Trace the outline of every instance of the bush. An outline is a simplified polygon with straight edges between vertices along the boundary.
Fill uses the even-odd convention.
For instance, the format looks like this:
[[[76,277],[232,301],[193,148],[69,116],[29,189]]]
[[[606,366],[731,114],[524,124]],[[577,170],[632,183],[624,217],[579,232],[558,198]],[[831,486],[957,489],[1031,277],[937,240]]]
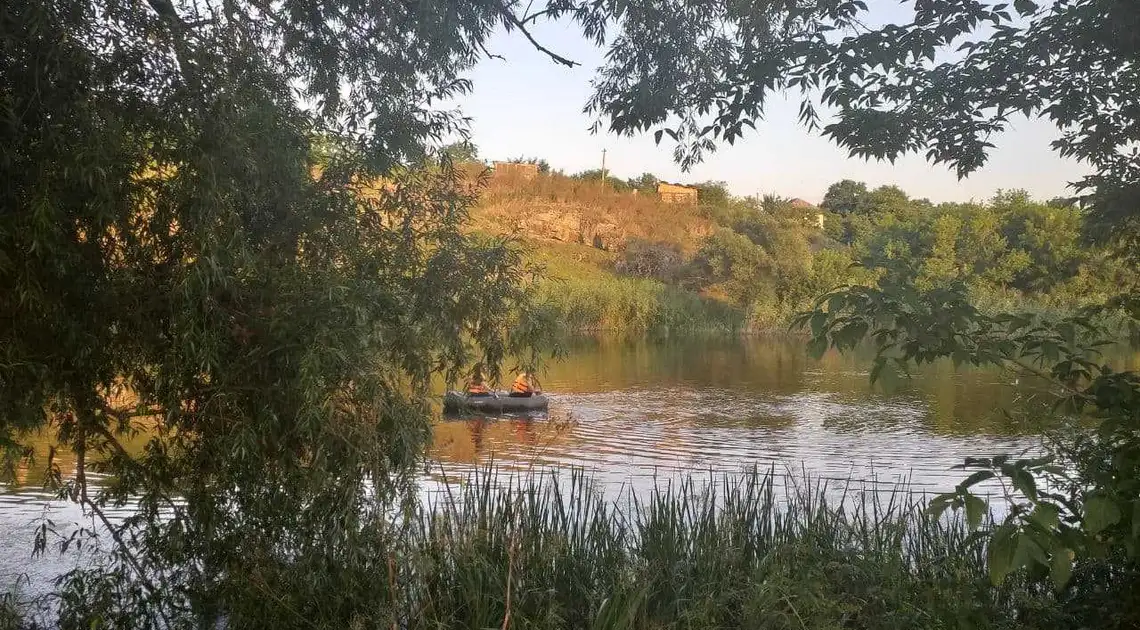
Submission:
[[[1122,320],[1140,324],[1140,299],[1130,295],[1058,319],[1031,313],[984,314],[971,304],[966,287],[961,282],[944,289],[920,291],[911,285],[845,288],[821,298],[813,311],[802,315],[796,323],[813,331],[809,346],[818,355],[830,347],[850,351],[869,340],[876,350],[870,380],[893,380],[913,366],[949,359],[956,364],[990,365],[1049,384],[1039,391],[1054,398],[1054,411],[1098,423],[1094,432],[1074,423],[1045,441],[1043,452],[1019,459],[1008,455],[967,459],[962,468],[974,471],[953,491],[931,499],[932,513],[964,512],[971,527],[979,529],[988,546],[988,572],[997,586],[1019,578],[1047,580],[1073,600],[1073,608],[1086,611],[1097,627],[1140,628],[1140,608],[1133,603],[1140,592],[1140,432],[1140,374],[1106,363],[1100,349],[1120,341],[1113,328]],[[986,499],[972,489],[978,482],[1000,478],[1005,502],[1004,518],[998,523],[985,523]],[[1115,615],[1088,613],[1111,602]]]
[[[614,177],[612,173],[608,171],[603,172],[602,169],[590,169],[573,174],[571,178],[586,181],[596,181],[600,182],[604,181],[605,185],[617,192],[628,192],[632,190],[631,185],[625,180]]]
[[[676,281],[684,262],[679,244],[635,238],[627,240],[621,259],[615,265],[616,270],[621,274],[638,277],[655,279],[667,283]]]
[[[557,314],[556,318],[568,333],[602,333],[624,337],[661,337],[675,334],[698,335],[729,335],[743,330],[745,317],[741,309],[648,279],[608,276],[602,278],[551,280],[540,285],[540,302],[549,305]]]

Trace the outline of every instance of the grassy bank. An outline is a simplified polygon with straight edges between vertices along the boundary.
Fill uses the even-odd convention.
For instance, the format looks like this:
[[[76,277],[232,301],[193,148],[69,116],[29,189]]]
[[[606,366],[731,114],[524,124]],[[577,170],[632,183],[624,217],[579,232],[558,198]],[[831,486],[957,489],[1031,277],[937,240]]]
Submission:
[[[908,493],[867,493],[813,484],[761,472],[732,476],[700,476],[616,501],[604,499],[584,473],[563,471],[562,476],[505,477],[479,473],[454,490],[409,508],[400,524],[370,523],[368,548],[343,551],[292,546],[288,553],[254,558],[207,591],[210,601],[198,603],[202,610],[224,610],[228,628],[497,628],[508,629],[821,628],[879,629],[1128,627],[1098,609],[1124,594],[1112,592],[1121,571],[1079,565],[1070,586],[1059,594],[1047,582],[1016,575],[995,588],[988,579],[983,542],[958,521],[931,519]],[[95,628],[108,611],[86,610]]]
[[[544,277],[538,288],[538,299],[552,309],[565,331],[572,334],[601,334],[623,338],[682,336],[726,336],[739,333],[747,328],[747,317],[743,310],[723,301],[700,296],[692,292],[654,280],[620,275],[611,271],[615,254],[588,246],[571,243],[538,243],[528,242],[527,259],[543,268]]]
[[[540,299],[553,307],[567,330],[576,333],[604,333],[622,337],[663,337],[673,335],[698,336],[725,336],[741,332],[747,327],[744,311],[730,305],[648,279],[611,276],[598,279],[562,278],[550,280],[541,285]]]

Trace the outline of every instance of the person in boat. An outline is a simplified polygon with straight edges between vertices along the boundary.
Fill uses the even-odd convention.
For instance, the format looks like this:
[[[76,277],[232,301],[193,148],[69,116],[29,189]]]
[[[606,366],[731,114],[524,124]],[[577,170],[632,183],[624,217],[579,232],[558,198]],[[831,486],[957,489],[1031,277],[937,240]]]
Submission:
[[[481,364],[477,364],[473,369],[471,377],[467,383],[465,388],[467,396],[490,396],[492,392],[486,385]]]
[[[537,380],[528,372],[523,371],[519,374],[513,382],[509,396],[514,397],[529,397],[542,392],[538,387]]]

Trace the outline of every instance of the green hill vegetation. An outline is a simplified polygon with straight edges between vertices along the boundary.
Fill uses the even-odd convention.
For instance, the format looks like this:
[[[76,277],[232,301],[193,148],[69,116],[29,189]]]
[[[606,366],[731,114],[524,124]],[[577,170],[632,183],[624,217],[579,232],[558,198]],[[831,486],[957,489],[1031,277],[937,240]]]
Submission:
[[[848,180],[832,184],[819,208],[798,200],[732,196],[721,182],[698,184],[698,204],[665,204],[655,193],[657,179],[649,174],[630,180],[608,177],[603,183],[600,170],[571,175],[552,171],[542,161],[538,176],[490,175],[471,216],[471,230],[521,239],[529,259],[546,270],[539,293],[570,331],[628,336],[762,332],[785,328],[792,315],[809,307],[817,297],[843,284],[875,284],[886,274],[925,290],[963,282],[975,303],[987,310],[1017,308],[1045,312],[1068,312],[1083,305],[1100,302],[1135,280],[1124,263],[1082,241],[1083,210],[1067,200],[1036,201],[1023,191],[1000,191],[985,202],[939,203],[913,198],[896,185],[870,189],[865,184]]]

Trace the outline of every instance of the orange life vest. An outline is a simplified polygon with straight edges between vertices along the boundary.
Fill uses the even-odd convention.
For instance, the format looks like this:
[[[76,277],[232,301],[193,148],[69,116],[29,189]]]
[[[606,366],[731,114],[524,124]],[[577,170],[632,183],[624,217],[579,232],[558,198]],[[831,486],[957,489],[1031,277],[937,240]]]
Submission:
[[[512,393],[532,393],[533,389],[530,383],[529,376],[524,373],[523,374],[519,374],[513,383],[512,388]]]
[[[474,381],[469,383],[467,387],[467,392],[470,394],[487,394],[491,392],[482,381]]]

